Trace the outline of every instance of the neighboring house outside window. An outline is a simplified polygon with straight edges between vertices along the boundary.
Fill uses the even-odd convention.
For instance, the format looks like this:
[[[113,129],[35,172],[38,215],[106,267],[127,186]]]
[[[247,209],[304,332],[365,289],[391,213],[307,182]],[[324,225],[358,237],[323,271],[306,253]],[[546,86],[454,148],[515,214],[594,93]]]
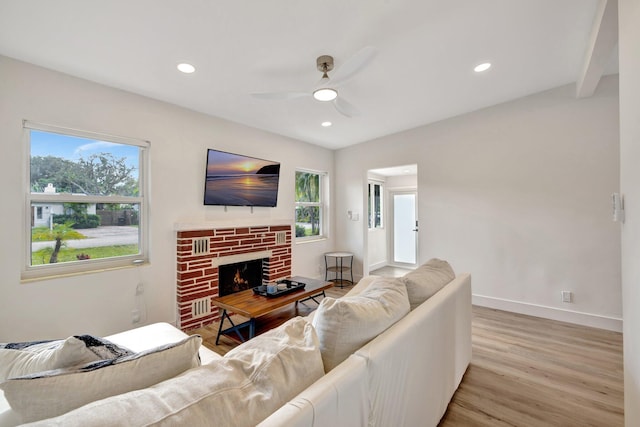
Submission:
[[[27,202],[25,237],[27,248],[22,276],[23,280],[127,266],[148,261],[147,228],[148,207],[146,197],[148,142],[131,138],[113,136],[62,128],[25,121],[24,127],[28,153],[25,197]]]
[[[303,170],[297,170],[295,174],[295,221],[296,239],[300,241],[317,239],[325,236],[326,231],[325,216],[325,196],[324,192],[325,188],[326,173]]]
[[[383,188],[382,184],[371,180],[368,184],[368,229],[383,228]]]

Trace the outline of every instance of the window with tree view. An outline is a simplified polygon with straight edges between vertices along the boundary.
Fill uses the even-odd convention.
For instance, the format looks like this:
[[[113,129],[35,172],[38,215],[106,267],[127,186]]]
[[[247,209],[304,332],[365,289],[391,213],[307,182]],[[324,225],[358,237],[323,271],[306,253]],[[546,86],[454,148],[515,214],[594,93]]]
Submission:
[[[383,186],[379,183],[369,182],[368,187],[368,225],[369,229],[379,228],[383,228]]]
[[[148,142],[139,140],[65,129],[25,122],[29,152],[29,187],[27,192],[27,229],[28,251],[24,278],[128,265],[146,260],[145,229],[146,202],[144,198],[145,158]]]
[[[303,171],[296,171],[295,184],[295,220],[296,238],[300,239],[309,238],[317,238],[323,235],[323,189],[322,189],[324,174],[315,172]]]

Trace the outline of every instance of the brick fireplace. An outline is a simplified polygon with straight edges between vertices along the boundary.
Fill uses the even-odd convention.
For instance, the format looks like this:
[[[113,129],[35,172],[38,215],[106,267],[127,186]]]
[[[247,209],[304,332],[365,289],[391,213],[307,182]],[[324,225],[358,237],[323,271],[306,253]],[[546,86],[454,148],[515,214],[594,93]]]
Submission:
[[[258,259],[262,260],[262,280],[274,281],[278,279],[291,276],[291,250],[292,234],[290,225],[270,225],[264,226],[232,227],[177,231],[177,303],[178,311],[177,326],[184,331],[205,326],[220,318],[217,307],[212,306],[210,299],[219,295],[219,266]]]

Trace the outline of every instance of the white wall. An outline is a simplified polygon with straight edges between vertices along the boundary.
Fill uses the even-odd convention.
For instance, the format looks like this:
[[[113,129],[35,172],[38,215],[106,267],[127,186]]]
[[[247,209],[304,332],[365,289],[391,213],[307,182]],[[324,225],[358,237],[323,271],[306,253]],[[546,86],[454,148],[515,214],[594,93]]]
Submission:
[[[620,226],[611,220],[610,194],[619,188],[619,144],[617,76],[604,78],[593,98],[575,99],[575,87],[570,85],[344,149],[336,152],[337,212],[364,208],[364,181],[368,169],[414,163],[418,163],[419,243],[420,263],[436,256],[449,260],[456,271],[472,273],[474,303],[613,329],[621,328]],[[366,234],[361,223],[342,221],[338,213],[337,247],[356,253],[356,272],[366,265]],[[561,303],[560,290],[574,292],[574,303]]]
[[[294,208],[294,169],[301,167],[333,173],[333,152],[325,149],[197,113],[181,108],[6,58],[0,56],[0,180],[3,184],[3,200],[0,206],[0,239],[1,244],[0,261],[0,341],[62,337],[83,332],[104,335],[132,327],[131,319],[136,284],[141,281],[145,284],[146,322],[175,321],[175,223],[183,223],[244,221],[257,224],[283,219],[292,223]],[[24,216],[22,186],[24,158],[22,132],[22,119],[67,127],[143,139],[151,141],[151,194],[150,265],[31,283],[20,283],[23,248],[21,224]],[[280,193],[277,208],[255,208],[253,215],[248,208],[232,207],[225,213],[222,207],[203,206],[204,167],[207,147],[281,161]],[[333,249],[331,239],[319,242],[295,246],[293,252],[293,274],[318,276],[323,252]]]
[[[377,228],[368,230],[368,261],[369,271],[386,266],[388,263],[388,258],[387,227],[385,223],[384,228]]]
[[[391,176],[387,178],[387,191],[396,191],[413,190],[417,189],[417,175],[399,175],[397,176]]]
[[[636,0],[619,0],[619,58],[620,80],[620,150],[621,166],[620,181],[626,212],[626,220],[622,228],[622,280],[623,288],[624,340],[625,426],[630,427],[640,426],[640,339],[640,264],[640,87],[640,25],[640,2]]]

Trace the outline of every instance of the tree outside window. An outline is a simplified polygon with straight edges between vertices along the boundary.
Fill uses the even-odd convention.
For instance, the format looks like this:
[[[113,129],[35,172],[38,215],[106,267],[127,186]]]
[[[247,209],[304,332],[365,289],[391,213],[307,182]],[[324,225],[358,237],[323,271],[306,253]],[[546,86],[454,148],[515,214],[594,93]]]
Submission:
[[[296,238],[300,239],[309,238],[316,238],[323,235],[323,211],[322,188],[324,174],[315,172],[303,171],[296,171],[295,186],[295,218]]]

